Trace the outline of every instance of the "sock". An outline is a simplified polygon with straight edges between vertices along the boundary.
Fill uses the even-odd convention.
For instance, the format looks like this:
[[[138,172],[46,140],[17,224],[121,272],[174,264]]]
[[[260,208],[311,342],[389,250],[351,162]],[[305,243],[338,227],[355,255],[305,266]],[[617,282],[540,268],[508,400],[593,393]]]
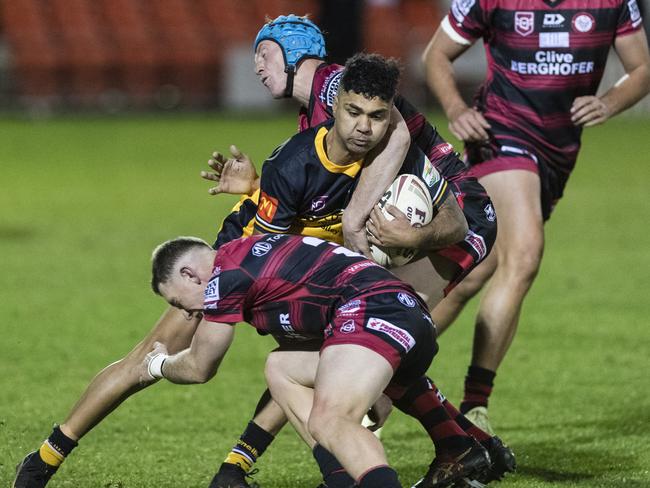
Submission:
[[[445,399],[443,405],[450,416],[463,430],[479,442],[483,443],[492,438],[490,435],[478,427],[469,420],[461,413],[457,410],[455,406]]]
[[[360,478],[358,482],[358,488],[401,488],[402,486],[399,481],[397,474],[393,469],[388,466],[377,466],[365,472]]]
[[[465,378],[465,389],[463,401],[461,403],[460,410],[463,414],[476,407],[480,406],[488,408],[488,400],[493,388],[493,384],[496,372],[477,366],[469,366],[467,374]]]
[[[275,437],[260,427],[251,420],[248,424],[237,443],[223,462],[237,465],[247,473],[249,472],[259,456],[261,456]]]
[[[423,376],[411,385],[399,399],[393,399],[395,407],[418,420],[428,433],[435,446],[436,456],[440,458],[453,458],[465,451],[474,444],[474,440],[456,423],[443,404],[446,400],[429,378]],[[388,388],[386,392],[390,396]]]
[[[39,450],[39,455],[44,462],[54,467],[58,467],[78,444],[77,442],[63,434],[59,427],[60,426],[55,426],[49,437],[44,441]]]
[[[338,460],[332,454],[319,444],[317,444],[313,450],[313,455],[317,462],[323,477],[323,480],[328,488],[351,488],[355,486],[355,481],[344,469]]]

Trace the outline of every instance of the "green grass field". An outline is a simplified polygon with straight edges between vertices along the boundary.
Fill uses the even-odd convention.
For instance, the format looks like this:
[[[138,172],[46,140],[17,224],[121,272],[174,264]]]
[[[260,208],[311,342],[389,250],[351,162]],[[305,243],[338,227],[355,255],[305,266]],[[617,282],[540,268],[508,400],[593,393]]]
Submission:
[[[9,487],[18,459],[41,443],[54,422],[61,422],[96,371],[125,354],[145,335],[166,306],[149,291],[149,255],[155,244],[178,235],[197,235],[211,241],[235,198],[209,196],[199,174],[213,149],[225,150],[233,142],[259,161],[295,130],[294,118],[240,118],[184,116],[175,118],[61,119],[40,122],[0,119],[0,485]],[[650,120],[617,120],[586,132],[582,155],[564,198],[546,229],[547,247],[542,270],[525,305],[519,333],[498,375],[490,409],[496,431],[516,450],[520,470],[500,487],[650,487],[650,400],[648,396],[650,281],[650,206],[646,191],[650,175]],[[217,378],[203,386],[178,386],[163,382],[133,397],[88,434],[51,482],[50,487],[205,487],[249,419],[263,386],[262,367],[272,341],[259,338],[252,328],[243,324]],[[265,487],[315,487],[320,475],[308,451],[288,427],[260,460],[257,480]],[[389,458],[407,487],[423,473],[432,457],[431,445],[416,423],[395,412],[385,429],[384,438]],[[451,400],[458,403],[470,351],[474,303],[441,340],[441,351],[430,372]],[[447,124],[437,119],[444,134]]]

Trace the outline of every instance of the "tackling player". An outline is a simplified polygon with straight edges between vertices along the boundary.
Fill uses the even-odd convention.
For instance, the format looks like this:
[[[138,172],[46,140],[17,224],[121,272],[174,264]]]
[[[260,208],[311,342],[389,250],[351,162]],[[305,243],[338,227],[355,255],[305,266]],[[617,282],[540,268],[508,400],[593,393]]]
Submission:
[[[466,143],[466,158],[471,170],[488,191],[499,217],[499,231],[495,251],[431,313],[435,323],[443,330],[456,318],[466,303],[491,278],[482,298],[476,320],[474,348],[465,383],[465,395],[460,410],[485,430],[491,431],[487,415],[487,406],[496,372],[514,337],[523,301],[538,271],[544,248],[544,224],[559,200],[577,159],[582,129],[601,123],[634,104],[650,91],[650,56],[637,0],[621,0],[520,2],[512,0],[455,0],[424,53],[429,85],[447,114],[451,132]],[[471,108],[460,97],[453,73],[452,62],[481,37],[484,41],[488,63],[488,74]],[[609,50],[613,46],[628,74],[600,97],[594,96],[603,74]]]
[[[389,466],[380,442],[369,430],[361,426],[361,419],[384,392],[397,404],[413,395],[422,400],[422,384],[432,384],[425,374],[437,350],[435,331],[425,304],[412,288],[372,261],[345,248],[318,238],[278,234],[236,239],[214,250],[206,243],[194,238],[180,238],[164,243],[153,252],[152,288],[172,305],[192,314],[204,314],[189,348],[171,356],[158,344],[144,362],[140,375],[166,378],[175,383],[204,383],[214,375],[233,338],[235,323],[247,321],[263,334],[271,334],[285,345],[267,359],[266,375],[274,400],[279,401],[296,429],[312,449],[331,452],[361,488],[400,487],[396,472]],[[461,428],[446,440],[470,451],[474,442]],[[466,470],[466,474],[481,473],[489,464],[487,453],[482,449],[482,456],[475,457]],[[305,352],[300,345],[305,340],[318,341],[320,352]],[[462,477],[458,474],[438,486],[447,486]],[[438,414],[434,408],[428,415]]]

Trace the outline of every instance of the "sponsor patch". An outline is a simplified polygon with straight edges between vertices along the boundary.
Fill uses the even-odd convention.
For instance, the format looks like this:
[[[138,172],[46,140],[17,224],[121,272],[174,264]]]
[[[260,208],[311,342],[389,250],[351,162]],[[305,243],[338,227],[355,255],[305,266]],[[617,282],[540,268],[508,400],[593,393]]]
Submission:
[[[514,21],[515,31],[522,36],[528,36],[534,32],[534,12],[519,12],[515,12]]]
[[[475,5],[475,0],[453,0],[451,7],[451,11],[453,16],[459,23],[462,23],[464,19],[470,11],[470,9]]]
[[[430,188],[441,179],[440,174],[430,161],[426,155],[422,157],[424,157],[424,166],[422,175],[422,179]]]
[[[329,197],[329,196],[325,195],[324,196],[320,196],[312,200],[311,205],[311,211],[314,212],[318,212],[324,209],[324,208]]]
[[[590,14],[586,12],[580,12],[575,14],[572,20],[572,25],[574,30],[578,32],[585,33],[592,32],[595,28],[595,21],[594,17]]]
[[[543,18],[543,27],[562,27],[564,23],[565,19],[561,14],[557,13],[546,13]]]
[[[627,3],[629,11],[630,11],[630,19],[636,28],[636,24],[641,21],[641,13],[636,0],[629,0]]]
[[[398,300],[405,306],[409,308],[413,308],[416,304],[416,300],[412,297],[405,293],[401,292],[397,294],[397,296]]]
[[[487,248],[484,240],[482,236],[473,232],[474,231],[469,230],[464,240],[477,252],[478,256],[478,261],[482,260],[487,254]]]
[[[566,48],[570,47],[570,39],[569,32],[544,32],[539,34],[539,47],[542,48]]]
[[[253,245],[251,252],[254,256],[259,257],[266,255],[272,248],[271,244],[267,242],[258,242]]]
[[[488,221],[493,222],[496,220],[496,213],[491,203],[488,203],[484,208],[484,210],[486,217]]]
[[[355,321],[351,319],[346,321],[341,325],[340,329],[341,333],[345,334],[349,334],[355,332],[356,327],[355,325]]]
[[[321,90],[319,97],[322,102],[326,103],[330,107],[334,106],[333,105],[334,100],[338,93],[340,82],[343,72],[344,71],[340,70],[330,74],[326,79]]]
[[[338,309],[339,313],[343,315],[349,314],[353,314],[359,311],[361,303],[361,300],[353,300],[351,301],[346,303],[340,307]]]
[[[371,317],[368,320],[366,324],[366,328],[380,332],[387,335],[403,347],[406,352],[409,352],[415,344],[414,338],[406,331],[385,320]]]
[[[260,195],[257,213],[264,221],[268,222],[272,221],[277,211],[278,205],[278,199],[271,197],[262,191]]]

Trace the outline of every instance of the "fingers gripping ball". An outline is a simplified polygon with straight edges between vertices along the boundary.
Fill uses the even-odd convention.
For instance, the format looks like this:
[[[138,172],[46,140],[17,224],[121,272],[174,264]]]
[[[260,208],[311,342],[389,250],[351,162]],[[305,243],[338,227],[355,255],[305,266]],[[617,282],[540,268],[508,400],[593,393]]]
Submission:
[[[422,226],[428,224],[433,216],[432,201],[426,185],[418,176],[409,175],[399,175],[381,198],[378,204],[387,220],[393,220],[393,216],[386,210],[386,205],[391,204],[404,213],[410,221],[412,226]],[[418,250],[403,248],[389,248],[372,244],[370,248],[373,259],[379,264],[385,267],[401,266],[411,261],[416,254]]]

